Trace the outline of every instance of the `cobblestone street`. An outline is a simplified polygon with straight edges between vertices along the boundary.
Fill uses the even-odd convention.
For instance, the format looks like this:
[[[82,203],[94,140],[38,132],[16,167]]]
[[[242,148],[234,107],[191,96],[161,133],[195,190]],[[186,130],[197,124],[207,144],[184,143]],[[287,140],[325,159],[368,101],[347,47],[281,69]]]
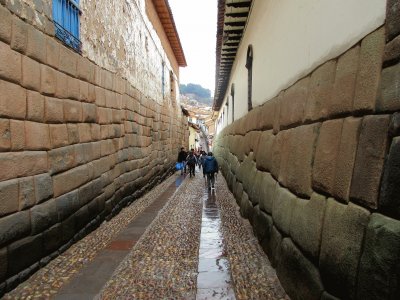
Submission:
[[[133,203],[110,221],[104,223],[96,230],[69,249],[11,292],[5,295],[5,299],[133,299],[288,299],[279,282],[274,271],[253,234],[248,221],[241,218],[235,201],[222,176],[218,176],[215,190],[208,191],[201,173],[197,170],[195,178],[185,177],[176,173],[144,196]]]

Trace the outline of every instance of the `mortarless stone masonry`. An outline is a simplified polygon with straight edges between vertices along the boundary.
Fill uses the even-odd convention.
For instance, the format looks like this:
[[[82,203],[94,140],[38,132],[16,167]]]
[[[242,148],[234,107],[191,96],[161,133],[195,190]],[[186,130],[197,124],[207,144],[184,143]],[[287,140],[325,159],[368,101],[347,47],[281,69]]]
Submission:
[[[398,110],[400,101],[398,90],[400,83],[398,72],[400,64],[394,58],[400,57],[400,52],[394,53],[397,48],[391,44],[390,61],[383,66],[384,54],[385,28],[382,27],[369,35],[338,58],[325,63],[276,97],[268,101],[226,127],[219,134],[215,143],[214,152],[244,217],[248,218],[263,248],[276,268],[280,280],[291,299],[396,299],[400,296],[399,211],[399,123]],[[398,1],[388,1],[390,16],[387,20],[387,41],[395,41],[399,32],[398,19],[394,16],[400,6]],[[258,133],[258,144],[250,152],[243,149],[245,142],[254,132]]]
[[[70,245],[104,220],[116,214],[123,206],[127,205],[169,174],[173,168],[179,146],[187,144],[187,122],[176,102],[170,95],[160,96],[161,82],[160,67],[152,68],[161,60],[167,61],[167,65],[177,73],[178,65],[170,51],[162,57],[161,52],[167,41],[165,36],[158,37],[153,28],[148,29],[151,23],[142,16],[147,12],[140,10],[135,12],[143,39],[149,40],[148,45],[155,53],[151,58],[133,53],[136,65],[127,67],[123,59],[112,66],[100,58],[112,59],[111,48],[103,48],[104,53],[87,51],[90,47],[85,43],[83,56],[74,52],[55,39],[50,0],[1,1],[0,8],[0,295],[13,287]],[[87,41],[86,31],[99,30],[86,20],[96,18],[83,11],[84,19],[82,38]],[[105,6],[108,1],[95,1]],[[102,18],[110,17],[102,13]]]

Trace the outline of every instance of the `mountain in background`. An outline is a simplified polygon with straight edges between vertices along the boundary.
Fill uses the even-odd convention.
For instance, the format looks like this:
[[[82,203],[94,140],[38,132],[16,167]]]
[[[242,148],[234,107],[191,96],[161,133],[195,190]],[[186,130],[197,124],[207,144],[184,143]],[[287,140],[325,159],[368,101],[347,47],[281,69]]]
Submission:
[[[204,88],[200,85],[198,84],[188,83],[187,85],[183,84],[180,84],[180,90],[181,94],[193,99],[197,100],[198,102],[206,104],[211,106],[213,102],[213,100],[211,97],[211,91],[208,89]]]

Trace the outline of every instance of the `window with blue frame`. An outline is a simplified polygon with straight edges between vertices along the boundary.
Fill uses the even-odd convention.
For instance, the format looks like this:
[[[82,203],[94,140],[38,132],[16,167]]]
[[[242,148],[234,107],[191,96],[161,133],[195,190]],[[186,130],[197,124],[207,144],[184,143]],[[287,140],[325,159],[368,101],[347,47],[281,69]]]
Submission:
[[[81,12],[79,8],[79,0],[53,0],[53,21],[55,25],[55,36],[59,39],[65,44],[80,53],[81,52],[80,31],[80,27],[79,18]]]

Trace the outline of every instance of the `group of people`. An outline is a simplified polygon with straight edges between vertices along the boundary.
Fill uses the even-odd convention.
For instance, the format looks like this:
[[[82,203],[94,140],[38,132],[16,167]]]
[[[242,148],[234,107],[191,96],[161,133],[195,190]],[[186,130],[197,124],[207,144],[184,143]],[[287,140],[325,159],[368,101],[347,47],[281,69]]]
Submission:
[[[218,165],[217,161],[211,152],[206,153],[205,151],[201,151],[197,152],[192,148],[188,154],[183,147],[182,147],[178,155],[178,162],[183,164],[181,171],[181,175],[185,174],[188,167],[189,171],[190,177],[195,176],[195,169],[196,165],[201,169],[203,169],[203,177],[207,177],[207,186],[209,190],[214,189],[215,179],[215,174],[218,173]]]

